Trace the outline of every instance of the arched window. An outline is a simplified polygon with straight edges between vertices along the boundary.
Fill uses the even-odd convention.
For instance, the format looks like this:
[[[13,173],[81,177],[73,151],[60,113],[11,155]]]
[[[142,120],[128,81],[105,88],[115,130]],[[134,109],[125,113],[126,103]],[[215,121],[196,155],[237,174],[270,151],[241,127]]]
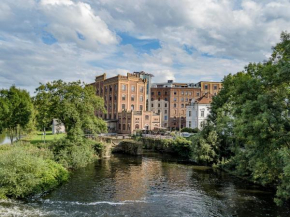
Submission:
[[[132,112],[134,109],[134,105],[132,103],[131,108]]]
[[[136,124],[135,127],[135,129],[139,129],[139,124]]]

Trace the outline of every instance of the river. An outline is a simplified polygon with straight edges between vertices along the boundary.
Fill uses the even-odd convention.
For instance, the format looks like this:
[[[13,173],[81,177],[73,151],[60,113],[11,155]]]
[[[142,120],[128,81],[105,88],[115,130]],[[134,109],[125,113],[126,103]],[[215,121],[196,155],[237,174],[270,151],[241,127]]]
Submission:
[[[62,216],[76,217],[91,216],[156,216],[160,217],[169,216],[239,216],[252,217],[265,216],[290,216],[290,211],[288,207],[277,207],[273,201],[274,193],[268,190],[239,179],[220,171],[215,171],[210,168],[177,163],[176,159],[167,156],[154,153],[146,153],[141,157],[135,157],[123,155],[116,155],[109,159],[103,159],[96,162],[74,172],[70,180],[59,188],[48,194],[32,198],[24,202],[8,201],[0,201],[0,216],[47,216],[51,217]]]

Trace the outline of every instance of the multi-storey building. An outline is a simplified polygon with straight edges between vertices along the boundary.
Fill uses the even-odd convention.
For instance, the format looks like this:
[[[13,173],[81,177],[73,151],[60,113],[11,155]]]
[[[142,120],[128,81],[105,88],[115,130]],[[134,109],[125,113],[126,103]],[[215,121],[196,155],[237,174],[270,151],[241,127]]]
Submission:
[[[147,73],[142,73],[127,73],[127,76],[118,75],[110,78],[107,78],[105,73],[99,76],[96,76],[95,81],[92,85],[94,86],[97,95],[104,99],[104,105],[106,112],[105,114],[101,111],[96,111],[96,115],[106,120],[108,124],[108,128],[109,132],[114,132],[125,133],[134,131],[135,127],[134,122],[127,124],[123,127],[119,128],[119,121],[120,123],[119,115],[123,114],[124,111],[133,115],[133,116],[138,114],[131,111],[138,111],[143,112],[142,114],[146,111],[147,79],[140,78]],[[151,116],[157,116],[150,111],[147,115],[149,115],[151,121]],[[153,130],[150,125],[149,130]]]
[[[203,94],[207,93],[215,95],[217,94],[221,87],[221,82],[200,82],[196,84],[174,83],[171,79],[166,83],[153,84],[151,88],[151,110],[161,114],[161,126],[166,128],[178,130],[186,126],[186,107],[191,103],[192,99],[201,97]]]
[[[212,95],[210,94],[204,94],[204,95],[196,100],[192,100],[191,104],[186,108],[186,127],[190,128],[195,129],[195,128],[202,129],[208,116],[210,113],[210,108],[212,100]]]
[[[134,72],[134,74],[135,74],[139,77],[143,79],[146,79],[147,83],[146,98],[146,111],[150,111],[151,109],[149,105],[151,104],[151,94],[150,90],[152,83],[152,77],[155,77],[152,74],[146,73],[143,71],[139,72]]]

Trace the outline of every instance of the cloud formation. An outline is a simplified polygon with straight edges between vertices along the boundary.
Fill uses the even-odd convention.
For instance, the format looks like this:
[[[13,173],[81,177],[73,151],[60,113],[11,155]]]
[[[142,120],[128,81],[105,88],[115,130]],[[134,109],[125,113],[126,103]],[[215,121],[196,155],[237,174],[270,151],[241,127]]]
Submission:
[[[94,76],[107,72],[109,77],[116,74],[143,70],[155,74],[155,82],[161,82],[172,79],[182,82],[196,82],[200,80],[221,80],[225,74],[241,71],[248,62],[261,61],[267,59],[271,52],[271,46],[278,42],[281,31],[290,30],[290,2],[286,0],[266,0],[262,1],[246,0],[166,0],[162,1],[150,0],[138,0],[133,2],[130,0],[2,0],[0,7],[0,88],[6,88],[13,84],[28,89],[32,92],[39,83],[57,79],[69,81],[81,79],[86,82],[93,82]]]

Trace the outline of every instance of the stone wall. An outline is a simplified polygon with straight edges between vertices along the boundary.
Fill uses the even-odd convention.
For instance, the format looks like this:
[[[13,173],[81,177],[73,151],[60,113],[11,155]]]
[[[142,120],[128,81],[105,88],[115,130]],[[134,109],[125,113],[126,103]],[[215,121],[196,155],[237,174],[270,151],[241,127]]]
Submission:
[[[118,144],[118,145],[113,148],[113,153],[122,153],[132,155],[142,155],[143,151],[143,144],[140,142],[132,140],[126,140],[128,141],[123,141]]]

